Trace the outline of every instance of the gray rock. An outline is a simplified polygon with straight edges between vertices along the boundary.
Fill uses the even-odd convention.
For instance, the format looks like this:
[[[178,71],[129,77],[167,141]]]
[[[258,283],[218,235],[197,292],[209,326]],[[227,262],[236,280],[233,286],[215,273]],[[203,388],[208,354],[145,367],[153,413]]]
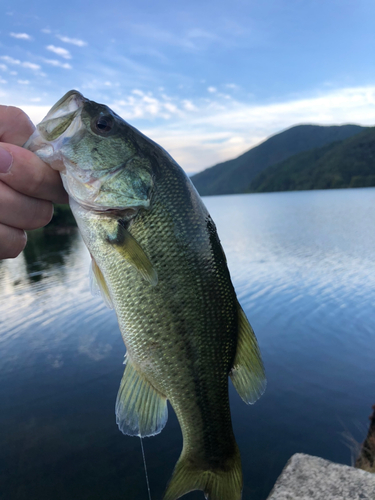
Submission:
[[[304,454],[296,454],[291,457],[278,479],[267,500],[375,500],[375,474],[341,464],[334,463],[324,459]]]

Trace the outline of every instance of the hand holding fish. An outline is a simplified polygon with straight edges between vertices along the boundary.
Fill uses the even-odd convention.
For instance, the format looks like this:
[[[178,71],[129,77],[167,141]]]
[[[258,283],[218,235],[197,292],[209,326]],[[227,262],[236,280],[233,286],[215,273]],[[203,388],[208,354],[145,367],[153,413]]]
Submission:
[[[27,239],[25,231],[45,226],[51,219],[53,212],[52,202],[57,203],[67,203],[68,197],[62,186],[59,174],[52,169],[33,153],[21,147],[28,138],[35,128],[26,114],[20,109],[10,106],[0,106],[0,259],[16,257],[25,247]]]

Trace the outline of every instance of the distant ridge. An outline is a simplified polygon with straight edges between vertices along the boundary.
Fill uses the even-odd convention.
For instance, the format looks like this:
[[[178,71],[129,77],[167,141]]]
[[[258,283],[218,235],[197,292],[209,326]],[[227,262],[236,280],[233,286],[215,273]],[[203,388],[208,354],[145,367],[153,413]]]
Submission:
[[[293,127],[271,137],[259,145],[253,148],[236,158],[216,165],[201,172],[190,178],[201,195],[212,195],[242,193],[248,189],[252,180],[261,172],[271,165],[278,163],[298,153],[317,148],[336,141],[341,141],[361,132],[367,128],[352,124],[337,126],[301,125]]]
[[[255,177],[250,184],[247,191],[256,192],[289,191],[294,190],[329,189],[356,187],[368,187],[375,186],[375,127],[371,127],[356,135],[342,141],[331,143],[325,146],[295,155],[282,162],[268,167]]]

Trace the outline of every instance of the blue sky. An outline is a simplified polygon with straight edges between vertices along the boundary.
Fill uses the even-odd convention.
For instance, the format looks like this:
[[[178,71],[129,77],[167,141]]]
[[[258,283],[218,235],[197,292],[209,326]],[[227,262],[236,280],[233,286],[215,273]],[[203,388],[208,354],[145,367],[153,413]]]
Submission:
[[[106,104],[169,151],[187,172],[195,172],[240,154],[275,133],[298,123],[337,124],[344,123],[375,125],[375,3],[371,0],[243,0],[187,1],[173,0],[135,1],[104,0],[52,2],[11,0],[3,2],[0,20],[0,103],[20,106],[36,122],[40,121],[54,102],[70,89],[78,89],[88,98]]]

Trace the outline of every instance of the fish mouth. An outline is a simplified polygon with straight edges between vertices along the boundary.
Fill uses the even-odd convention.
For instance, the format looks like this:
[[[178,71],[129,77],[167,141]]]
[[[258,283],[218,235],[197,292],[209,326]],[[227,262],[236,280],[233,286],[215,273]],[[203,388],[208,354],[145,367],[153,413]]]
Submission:
[[[75,118],[79,116],[87,99],[82,96],[78,91],[72,90],[63,96],[50,110],[46,116],[37,127],[40,134],[45,140],[52,142],[56,140],[66,132],[72,123],[77,123],[73,130],[69,130],[69,137],[72,137],[76,131],[76,128],[81,125],[76,122]]]
[[[81,107],[87,100],[81,93],[75,90],[72,90],[68,92],[58,101],[55,104],[49,111],[43,120],[43,122],[48,120],[57,118],[74,112]]]
[[[81,95],[78,91],[72,90],[63,96],[50,110],[45,117],[37,126],[34,132],[23,147],[37,154],[41,159],[50,164],[53,169],[61,171],[65,170],[60,150],[64,144],[68,143],[74,136],[78,137],[84,128],[82,124],[81,114],[85,104],[88,100]]]

